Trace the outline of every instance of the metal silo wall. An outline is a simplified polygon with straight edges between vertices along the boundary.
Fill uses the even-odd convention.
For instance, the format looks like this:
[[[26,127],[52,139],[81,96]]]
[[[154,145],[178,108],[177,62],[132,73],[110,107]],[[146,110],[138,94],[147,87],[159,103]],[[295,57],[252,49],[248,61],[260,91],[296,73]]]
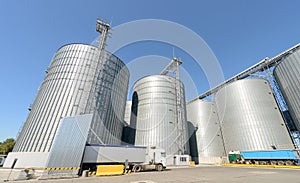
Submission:
[[[169,76],[163,75],[153,75],[151,76],[145,77],[137,81],[134,86],[134,91],[135,98],[133,101],[132,105],[137,107],[136,126],[136,132],[135,145],[152,146],[157,146],[166,150],[167,155],[179,154],[180,149],[183,149],[184,153],[189,153],[188,140],[188,136],[185,103],[184,86],[180,81],[181,91],[181,95],[180,99],[184,106],[181,111],[182,115],[182,121],[177,121],[178,116],[176,112],[176,102],[175,83],[175,79]],[[184,143],[180,148],[180,139]],[[182,131],[177,129],[182,125]],[[134,101],[138,102],[137,106]]]
[[[298,50],[285,58],[284,58],[280,64],[276,66],[273,73],[286,102],[290,113],[298,131],[300,131],[300,51],[298,48]]]
[[[268,82],[262,79],[245,79],[243,80],[239,80],[229,84],[219,90],[215,96],[215,100],[222,129],[226,153],[232,150],[261,150],[272,149],[270,145],[276,145],[277,149],[294,148],[289,134],[276,102],[271,88]]]
[[[97,143],[112,144],[121,144],[122,132],[124,124],[124,117],[127,95],[128,89],[129,75],[129,71],[122,61],[118,58],[112,54],[108,52],[104,52],[104,58],[100,59],[104,61],[99,62],[100,64],[98,76],[96,80],[96,88],[95,97],[91,96],[89,99],[93,104],[95,101],[96,109],[91,126],[91,131],[88,137],[87,143],[93,144]],[[93,111],[93,108],[92,108],[85,112]]]
[[[215,162],[220,160],[219,158],[225,155],[221,129],[220,130],[220,125],[217,113],[215,104],[214,102],[206,101],[198,99],[194,99],[196,100],[190,101],[187,105],[187,120],[192,123],[196,129],[197,148],[198,150],[199,162]]]
[[[105,96],[100,97],[95,94],[100,92],[91,92],[95,84],[94,80],[105,71],[101,70],[97,71],[97,64],[107,65],[111,63],[106,59],[99,59],[99,50],[93,46],[81,44],[70,44],[64,46],[59,49],[53,58],[51,64],[47,70],[47,74],[38,92],[26,121],[17,139],[14,151],[33,152],[48,152],[50,149],[54,139],[60,120],[64,117],[90,113],[94,113],[96,108],[94,106],[93,110],[89,109],[88,102],[90,98],[97,99],[110,96],[107,93],[111,93],[107,88],[99,88],[100,91],[106,90],[106,93],[100,93]],[[127,89],[120,89],[123,93],[120,98],[124,97],[124,101],[119,103],[125,106]],[[129,74],[125,72],[123,80],[124,80],[124,87],[127,87]],[[97,111],[101,111],[98,105]],[[95,118],[94,123],[98,123]],[[121,109],[117,112],[122,113]],[[123,116],[124,114],[124,107],[123,109]],[[111,70],[107,69],[106,72]],[[93,130],[98,132],[97,129]],[[113,58],[115,60],[119,59]]]

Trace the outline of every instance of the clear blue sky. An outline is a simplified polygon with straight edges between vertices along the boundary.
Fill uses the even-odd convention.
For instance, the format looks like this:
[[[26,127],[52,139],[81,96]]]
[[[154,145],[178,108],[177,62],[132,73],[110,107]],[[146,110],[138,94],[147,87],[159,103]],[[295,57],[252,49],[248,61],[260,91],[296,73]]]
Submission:
[[[0,110],[0,119],[1,123],[0,134],[0,141],[10,137],[15,137],[18,131],[28,115],[27,107],[31,104],[45,75],[45,71],[49,64],[53,55],[60,46],[70,43],[91,43],[98,35],[95,31],[95,18],[101,17],[112,22],[112,27],[130,21],[142,19],[160,19],[172,21],[188,27],[203,38],[217,57],[222,67],[226,79],[259,61],[267,56],[271,57],[300,42],[299,32],[300,2],[296,0],[275,1],[271,0],[235,0],[219,1],[213,0],[207,1],[199,0],[189,1],[159,0],[143,1],[137,0],[133,1],[111,0],[107,1],[95,0],[66,0],[62,1],[54,0],[49,1],[29,0],[24,1],[10,0],[1,0],[0,5],[0,49],[1,57],[0,78],[1,84],[0,99],[1,103]],[[129,46],[116,53],[126,63],[135,58],[145,55],[159,55],[172,58],[172,47],[155,43],[142,43]],[[203,74],[198,78],[199,82],[197,88],[199,93],[203,92],[209,88]],[[187,61],[185,67],[188,72],[197,72],[201,73],[201,69],[196,69],[188,63],[189,57],[177,50],[176,52]]]

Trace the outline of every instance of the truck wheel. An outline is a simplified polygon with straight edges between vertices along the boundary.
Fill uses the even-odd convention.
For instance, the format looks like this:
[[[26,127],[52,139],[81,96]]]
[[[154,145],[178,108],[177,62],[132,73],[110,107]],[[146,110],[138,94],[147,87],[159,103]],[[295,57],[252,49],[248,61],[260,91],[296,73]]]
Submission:
[[[278,165],[284,165],[284,162],[282,161],[278,161]]]
[[[156,165],[156,170],[158,171],[162,171],[163,170],[163,166],[161,164],[157,164],[159,165]]]
[[[133,167],[133,171],[136,172],[140,172],[142,169],[141,165],[137,165]]]
[[[268,163],[265,161],[259,161],[259,164],[262,165],[266,165]]]
[[[292,164],[293,166],[293,162],[289,160],[287,160],[286,162],[285,160],[285,165],[291,166]]]

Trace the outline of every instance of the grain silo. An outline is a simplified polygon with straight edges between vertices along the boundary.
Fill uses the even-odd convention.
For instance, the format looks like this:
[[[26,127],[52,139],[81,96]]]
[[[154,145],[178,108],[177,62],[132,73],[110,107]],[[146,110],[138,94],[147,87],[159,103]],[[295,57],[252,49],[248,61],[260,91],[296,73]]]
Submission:
[[[188,137],[186,116],[184,86],[180,81],[180,95],[179,99],[183,107],[180,109],[181,119],[178,115],[175,83],[176,79],[166,75],[152,75],[143,78],[137,81],[134,86],[133,103],[133,110],[137,114],[135,119],[136,129],[135,145],[150,146],[154,146],[164,148],[167,154],[172,160],[174,154],[189,154],[188,141]]]
[[[289,112],[295,124],[298,131],[300,131],[300,77],[300,49],[299,49],[293,53],[282,59],[280,64],[276,66],[273,73],[276,80],[282,93],[288,107]]]
[[[120,144],[126,99],[128,86],[129,72],[122,61],[118,58],[110,53],[103,50],[101,58],[99,48],[90,45],[80,44],[69,44],[60,48],[55,55],[49,67],[45,78],[32,105],[31,110],[25,123],[16,141],[13,152],[49,152],[58,128],[60,121],[63,117],[93,113],[94,115],[91,126],[91,132],[86,143],[107,143]]]
[[[225,155],[224,147],[220,125],[216,108],[215,103],[210,101],[201,100],[197,98],[187,103],[187,120],[192,123],[195,127],[196,131],[197,147],[199,159],[199,163],[217,163],[221,162],[221,157]]]
[[[242,80],[238,80],[226,85],[217,92],[215,96],[215,100],[222,129],[226,153],[233,150],[263,150],[272,149],[272,145],[279,149],[293,148],[293,144],[279,109],[268,81],[261,79],[246,79]]]

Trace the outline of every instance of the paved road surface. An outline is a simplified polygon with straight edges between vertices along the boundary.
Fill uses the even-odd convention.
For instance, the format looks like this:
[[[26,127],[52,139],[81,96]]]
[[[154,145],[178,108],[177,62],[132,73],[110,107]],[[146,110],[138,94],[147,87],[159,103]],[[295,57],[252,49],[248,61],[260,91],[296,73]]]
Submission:
[[[89,183],[180,183],[184,182],[189,183],[226,183],[239,182],[243,183],[247,182],[256,183],[288,183],[286,182],[295,183],[300,183],[300,170],[294,169],[279,169],[259,168],[229,167],[207,166],[199,166],[201,167],[174,168],[161,172],[150,171],[150,172],[133,173],[128,175],[116,176],[94,177],[83,177],[71,179],[45,180],[40,180],[18,181],[14,183],[27,183],[36,182],[51,183],[55,182],[60,183],[80,183],[84,182]],[[0,175],[1,181],[7,178],[8,170],[0,170]]]

